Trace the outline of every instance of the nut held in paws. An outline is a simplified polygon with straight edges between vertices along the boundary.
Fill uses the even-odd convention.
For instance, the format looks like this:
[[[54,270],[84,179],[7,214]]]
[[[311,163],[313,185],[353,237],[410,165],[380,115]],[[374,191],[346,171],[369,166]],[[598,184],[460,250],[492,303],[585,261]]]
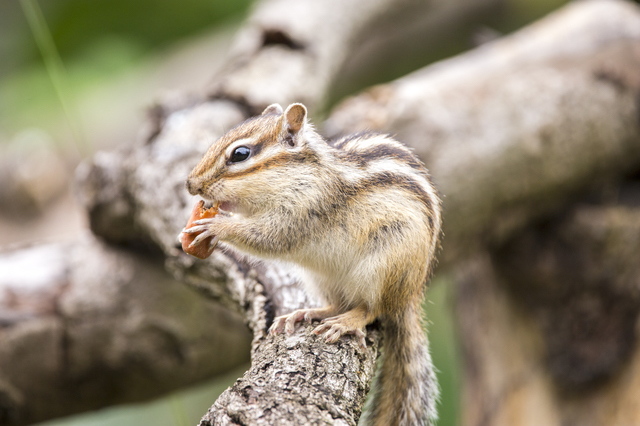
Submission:
[[[211,244],[213,237],[208,237],[198,244],[191,247],[189,246],[200,233],[194,233],[190,234],[182,233],[181,238],[182,248],[184,252],[200,259],[207,259],[212,253],[216,244]],[[205,202],[201,199],[194,207],[185,229],[188,229],[194,226],[194,222],[202,219],[213,218],[218,212],[218,205],[216,204],[210,208],[206,209],[204,208]]]

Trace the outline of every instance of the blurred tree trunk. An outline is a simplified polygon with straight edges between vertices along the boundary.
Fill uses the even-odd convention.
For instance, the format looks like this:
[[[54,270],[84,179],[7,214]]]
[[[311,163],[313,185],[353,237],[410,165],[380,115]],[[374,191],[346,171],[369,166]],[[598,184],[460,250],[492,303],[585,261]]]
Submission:
[[[582,202],[562,213],[523,231],[501,246],[471,260],[458,272],[457,309],[464,357],[465,401],[464,425],[619,425],[640,424],[640,351],[637,346],[638,318],[640,311],[640,195],[638,180],[618,186],[622,196],[605,197],[604,202],[594,203],[593,199]]]
[[[203,297],[167,274],[162,268],[162,259],[131,250],[111,247],[87,235],[81,242],[44,245],[2,254],[0,260],[0,425],[25,424],[115,404],[137,401],[162,394],[226,371],[249,358],[250,336],[239,314]]]

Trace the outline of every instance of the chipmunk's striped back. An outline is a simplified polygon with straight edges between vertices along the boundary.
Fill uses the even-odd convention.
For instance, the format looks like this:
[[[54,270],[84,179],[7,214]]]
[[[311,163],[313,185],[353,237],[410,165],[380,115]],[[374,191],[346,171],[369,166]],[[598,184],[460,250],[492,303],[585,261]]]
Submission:
[[[333,146],[342,152],[337,156],[353,167],[353,165],[367,173],[364,182],[377,182],[379,186],[388,185],[396,185],[411,192],[424,203],[426,216],[432,227],[437,226],[439,233],[440,213],[440,200],[424,165],[407,147],[385,134],[363,132],[342,138],[334,142]]]
[[[421,240],[427,251],[418,249],[415,256],[406,252],[399,256],[390,255],[387,261],[396,266],[396,273],[389,274],[391,279],[382,285],[388,291],[382,291],[380,316],[384,326],[384,359],[382,367],[377,376],[375,394],[370,401],[364,424],[383,425],[428,425],[436,418],[435,402],[438,394],[436,380],[428,348],[428,343],[422,329],[421,300],[423,286],[431,272],[440,230],[440,200],[424,166],[404,145],[386,135],[363,133],[342,138],[334,142],[333,146],[340,151],[339,158],[349,167],[365,171],[359,185],[394,188],[395,193],[386,200],[384,207],[389,215],[390,223],[403,223],[384,235],[388,238],[401,229],[413,231],[415,237],[423,238],[425,232],[431,237]],[[407,244],[413,247],[412,238],[404,236],[395,241],[388,250],[398,250],[398,245]],[[413,227],[404,220],[408,216],[427,226]],[[377,240],[375,244],[385,244]]]

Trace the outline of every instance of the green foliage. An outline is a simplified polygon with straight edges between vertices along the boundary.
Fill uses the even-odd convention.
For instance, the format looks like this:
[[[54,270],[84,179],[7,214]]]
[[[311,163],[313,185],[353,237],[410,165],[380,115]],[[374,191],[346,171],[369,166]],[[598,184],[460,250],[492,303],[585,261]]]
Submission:
[[[62,58],[68,60],[91,49],[94,43],[103,39],[120,38],[138,46],[143,52],[166,46],[178,39],[186,37],[222,23],[245,12],[253,0],[187,0],[175,1],[153,0],[93,0],[89,1],[67,0],[58,0],[51,2],[40,2],[54,41]],[[34,45],[30,56],[33,61],[38,59],[39,54]]]
[[[91,152],[96,134],[95,108],[87,110],[86,103],[96,103],[92,97],[100,93],[121,91],[132,80],[137,79],[142,88],[148,79],[138,75],[143,72],[152,74],[154,63],[182,39],[192,39],[200,33],[228,27],[230,22],[238,22],[253,0],[185,0],[181,2],[167,2],[159,0],[93,0],[89,1],[67,0],[22,0],[14,2],[0,2],[0,56],[10,55],[11,61],[0,60],[0,144],[7,143],[25,128],[37,128],[45,130],[65,151],[86,154]],[[147,94],[151,89],[133,91],[131,96],[123,98],[123,102],[142,102],[141,94]],[[2,28],[3,22],[11,21],[13,25]],[[129,120],[139,120],[138,116],[129,115]],[[108,103],[104,108],[107,116],[110,112]]]

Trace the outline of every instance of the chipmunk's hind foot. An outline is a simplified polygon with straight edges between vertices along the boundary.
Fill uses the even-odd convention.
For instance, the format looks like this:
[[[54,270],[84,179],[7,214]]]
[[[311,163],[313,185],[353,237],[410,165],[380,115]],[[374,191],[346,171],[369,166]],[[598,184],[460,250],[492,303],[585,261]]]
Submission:
[[[310,323],[314,320],[322,320],[331,317],[337,313],[337,310],[331,306],[328,306],[323,308],[305,309],[297,310],[289,314],[283,315],[275,318],[273,323],[269,330],[270,335],[276,335],[284,331],[288,334],[292,334],[295,330],[295,324],[304,320],[308,323]]]
[[[345,313],[332,317],[324,319],[320,325],[314,329],[313,334],[322,335],[327,343],[335,343],[343,336],[349,334],[354,335],[359,345],[363,350],[366,349],[366,344],[364,328],[375,319],[365,308],[356,308]]]

